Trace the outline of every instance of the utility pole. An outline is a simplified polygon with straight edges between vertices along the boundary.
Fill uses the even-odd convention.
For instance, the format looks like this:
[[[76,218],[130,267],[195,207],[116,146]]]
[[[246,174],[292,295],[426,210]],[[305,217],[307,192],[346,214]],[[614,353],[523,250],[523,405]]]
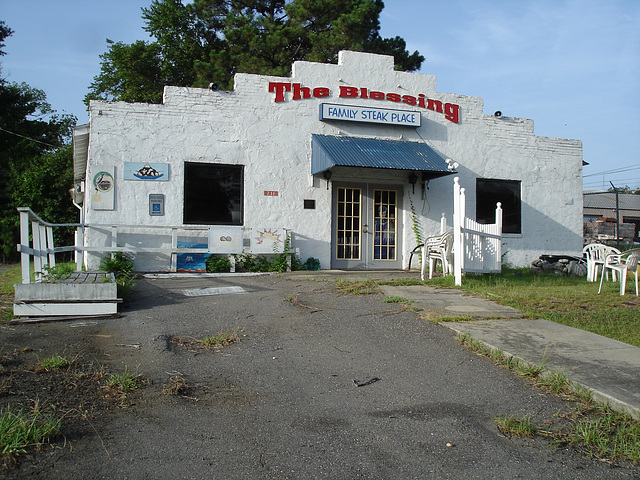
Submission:
[[[619,194],[618,189],[614,186],[612,182],[610,180],[609,184],[610,183],[614,190],[616,195],[616,246],[619,251],[620,247],[620,239],[619,230],[620,226],[619,215]]]

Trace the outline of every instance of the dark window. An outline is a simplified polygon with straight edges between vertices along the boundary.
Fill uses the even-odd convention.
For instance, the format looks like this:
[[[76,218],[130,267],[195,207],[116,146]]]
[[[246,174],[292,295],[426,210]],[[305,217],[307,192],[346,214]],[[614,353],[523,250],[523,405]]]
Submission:
[[[503,233],[513,233],[517,234],[521,233],[521,181],[486,179],[476,179],[476,219],[479,223],[486,224],[491,224],[495,222],[495,211],[497,202],[502,203],[503,215]]]
[[[315,209],[316,207],[316,201],[313,199],[304,199],[304,209]]]
[[[243,166],[199,163],[185,163],[184,202],[184,224],[233,225],[243,225]]]

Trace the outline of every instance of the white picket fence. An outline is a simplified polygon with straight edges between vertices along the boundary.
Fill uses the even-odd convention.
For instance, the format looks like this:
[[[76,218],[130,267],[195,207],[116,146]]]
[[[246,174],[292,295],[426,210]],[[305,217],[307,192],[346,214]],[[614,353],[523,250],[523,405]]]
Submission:
[[[54,224],[46,222],[27,207],[20,207],[20,243],[16,246],[21,255],[22,284],[31,284],[30,265],[32,261],[36,282],[40,281],[47,270],[55,267],[55,253],[75,252],[76,269],[81,272],[84,261],[84,255],[88,252],[100,253],[121,252],[136,254],[141,253],[153,253],[170,255],[169,271],[176,272],[178,254],[212,254],[229,255],[233,267],[233,255],[247,253],[259,255],[288,253],[293,254],[291,250],[285,252],[284,248],[290,245],[290,231],[283,228],[265,229],[252,229],[241,227],[225,227],[145,226],[70,224]],[[153,230],[156,238],[165,236],[168,247],[150,247],[128,244],[126,238],[134,230]],[[76,227],[75,246],[55,246],[53,231],[55,227]],[[108,233],[107,244],[98,246],[84,246],[83,237],[86,230],[92,228]],[[199,233],[205,243],[206,247],[179,247],[179,234],[189,237]],[[289,269],[291,265],[291,254],[288,258]]]
[[[495,224],[481,224],[476,221],[466,217],[466,204],[465,189],[460,187],[459,178],[455,176],[454,183],[454,212],[453,219],[454,239],[453,243],[454,259],[454,280],[456,285],[460,285],[463,272],[486,273],[497,273],[501,272],[502,248],[502,212],[501,203],[496,203]]]

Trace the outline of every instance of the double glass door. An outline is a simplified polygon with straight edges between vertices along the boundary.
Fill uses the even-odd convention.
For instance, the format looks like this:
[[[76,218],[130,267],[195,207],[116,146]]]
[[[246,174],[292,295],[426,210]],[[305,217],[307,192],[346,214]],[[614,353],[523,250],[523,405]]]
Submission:
[[[400,247],[400,228],[398,207],[402,191],[400,186],[385,186],[369,184],[333,184],[332,247],[332,268],[401,268]]]

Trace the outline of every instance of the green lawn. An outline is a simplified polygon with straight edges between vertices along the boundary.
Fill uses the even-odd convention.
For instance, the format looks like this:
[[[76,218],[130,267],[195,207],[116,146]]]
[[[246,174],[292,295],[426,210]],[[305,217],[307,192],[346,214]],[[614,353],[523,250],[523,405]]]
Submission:
[[[585,277],[567,277],[551,275],[534,275],[524,269],[518,270],[505,269],[502,274],[476,275],[464,275],[460,289],[478,294],[502,304],[517,308],[527,316],[533,318],[541,318],[588,331],[640,347],[640,298],[635,295],[634,277],[629,275],[625,297],[619,295],[619,282],[604,282],[602,293],[598,294],[599,282],[587,282]],[[434,278],[425,284],[453,288],[453,276]]]

